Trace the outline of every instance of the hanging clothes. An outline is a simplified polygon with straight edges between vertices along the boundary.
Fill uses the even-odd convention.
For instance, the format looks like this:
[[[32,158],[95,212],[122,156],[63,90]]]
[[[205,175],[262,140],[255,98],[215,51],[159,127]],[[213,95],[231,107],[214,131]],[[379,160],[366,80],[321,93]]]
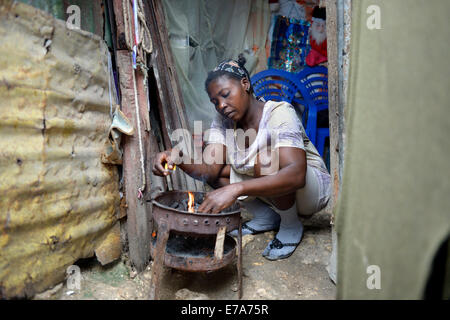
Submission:
[[[268,62],[268,68],[271,68],[283,70],[290,72],[299,72],[305,65],[306,57],[310,50],[310,46],[308,33],[310,25],[310,23],[305,20],[298,20],[281,16],[275,16],[270,55]]]

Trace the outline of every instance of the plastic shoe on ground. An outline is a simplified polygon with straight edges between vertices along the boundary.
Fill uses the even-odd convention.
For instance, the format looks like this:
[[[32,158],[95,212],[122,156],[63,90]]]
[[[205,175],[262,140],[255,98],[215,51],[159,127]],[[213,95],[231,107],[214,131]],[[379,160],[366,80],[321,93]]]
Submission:
[[[278,260],[287,258],[292,255],[292,254],[300,243],[302,239],[297,243],[283,243],[278,239],[275,237],[268,245],[265,249],[262,254],[265,258],[272,261],[274,260]]]
[[[247,223],[243,223],[245,224],[242,224],[242,236],[247,235],[249,234],[254,235],[274,230],[278,230],[279,226],[280,225],[276,225],[271,228],[264,230],[256,230],[248,226]],[[235,237],[239,236],[238,235],[238,229],[235,229],[228,233],[228,235]]]

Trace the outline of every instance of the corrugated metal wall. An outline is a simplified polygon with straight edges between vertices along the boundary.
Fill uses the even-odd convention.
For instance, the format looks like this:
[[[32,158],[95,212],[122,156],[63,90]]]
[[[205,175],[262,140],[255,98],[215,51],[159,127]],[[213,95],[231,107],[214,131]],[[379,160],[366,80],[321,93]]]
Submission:
[[[63,22],[27,5],[6,0],[0,0],[0,221],[0,297],[31,295],[47,288],[64,278],[66,268],[80,258],[92,256],[117,223],[117,211],[119,200],[117,167],[101,164],[101,154],[108,137],[108,130],[111,123],[108,88],[107,49],[102,39],[87,32],[67,30]]]

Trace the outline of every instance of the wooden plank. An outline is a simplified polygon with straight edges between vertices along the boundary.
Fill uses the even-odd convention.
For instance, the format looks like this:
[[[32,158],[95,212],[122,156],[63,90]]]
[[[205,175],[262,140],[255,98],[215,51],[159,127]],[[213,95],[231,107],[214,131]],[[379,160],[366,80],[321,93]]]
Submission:
[[[152,67],[153,75],[155,79],[155,83],[157,88],[157,92],[158,102],[156,107],[158,108],[159,115],[162,125],[162,136],[164,144],[164,149],[168,149],[173,147],[170,137],[170,133],[177,128],[175,124],[174,125],[173,119],[167,107],[164,107],[170,105],[166,96],[165,95],[163,87],[161,83],[161,79],[159,75],[158,69],[155,64],[157,64],[153,58],[152,60]],[[186,183],[181,171],[177,171],[166,178],[171,181],[172,189],[183,190],[187,189]],[[158,52],[154,52],[153,57],[158,55]]]
[[[223,226],[219,228],[219,229],[216,236],[216,241],[215,245],[214,256],[216,260],[222,260],[224,251],[224,245],[226,230],[226,226]]]
[[[165,149],[173,147],[171,142],[170,135],[176,128],[182,128],[182,124],[176,121],[178,116],[173,114],[174,108],[173,109],[174,103],[171,94],[167,87],[166,71],[167,69],[165,61],[163,57],[164,53],[162,50],[162,42],[155,26],[155,19],[150,9],[149,5],[146,1],[144,4],[145,12],[147,19],[149,30],[151,34],[153,43],[153,50],[150,63],[152,75],[155,80],[154,86],[156,84],[158,102],[157,106],[159,111],[159,115],[162,125],[162,131]],[[171,183],[174,189],[181,190],[187,190],[186,180],[180,170],[170,176]]]
[[[160,300],[160,290],[162,274],[163,274],[164,265],[166,249],[166,246],[170,233],[168,222],[164,220],[160,220],[158,223],[158,233],[156,242],[156,246],[154,256],[154,261],[152,269],[152,274],[149,293],[149,300]]]
[[[158,2],[155,4],[152,0],[144,1],[145,14],[146,14],[149,30],[151,34],[153,43],[153,49],[151,63],[156,81],[162,106],[162,115],[164,116],[169,134],[174,130],[178,128],[187,128],[186,123],[183,119],[185,118],[184,109],[184,105],[180,104],[180,98],[178,97],[180,93],[177,82],[171,82],[169,78],[169,74],[173,73],[173,65],[170,64],[169,59],[171,55],[170,47],[168,45],[169,40],[167,35],[161,32],[160,28],[165,28],[161,21],[165,18],[160,16],[161,12],[155,12],[155,7],[159,8]]]
[[[186,119],[185,108],[177,75],[171,52],[162,5],[160,1],[148,0],[144,2],[144,8],[150,33],[152,37],[154,51],[152,54],[152,61],[151,63],[156,81],[161,102],[161,114],[165,121],[164,134],[165,137],[169,136],[176,129],[180,128],[189,129]],[[177,171],[173,176],[173,187],[180,190],[189,190],[204,191],[203,183],[196,181],[181,171]],[[170,144],[165,146],[169,148],[172,147],[173,140]],[[189,135],[188,139],[193,138]]]
[[[328,71],[328,90],[329,112],[330,140],[330,169],[332,178],[333,190],[333,194],[327,207],[334,208],[339,192],[339,116],[339,85],[338,81],[339,77],[338,70],[338,45],[337,22],[337,5],[336,0],[327,0],[326,5],[326,11],[327,21],[326,25],[327,29]]]
[[[174,111],[173,115],[176,120],[178,115],[178,120],[181,128],[190,128],[186,120],[185,107],[182,96],[175,65],[173,61],[172,53],[170,48],[168,36],[168,32],[166,27],[165,18],[162,6],[162,2],[158,0],[151,0],[152,5],[155,15],[157,26],[157,31],[159,32],[159,36],[161,40],[161,46],[163,53],[162,57],[164,58],[168,77],[167,82],[168,88],[171,88],[173,95],[172,95],[175,109],[174,107],[173,112],[176,108],[176,114]]]
[[[123,14],[122,0],[113,0],[113,6],[116,24],[116,38],[117,50],[125,50],[127,49],[125,37],[125,30]]]
[[[121,0],[112,0],[118,38],[118,47],[126,49],[116,51],[116,62],[119,73],[119,79],[122,96],[122,111],[132,122],[135,129],[135,135],[131,137],[125,137],[123,143],[124,154],[123,167],[125,199],[126,199],[127,231],[131,263],[140,271],[144,270],[150,258],[150,245],[152,227],[151,214],[151,199],[154,194],[166,190],[167,186],[164,179],[156,178],[152,173],[151,168],[154,157],[159,151],[158,143],[151,127],[149,115],[150,105],[149,96],[151,89],[144,86],[144,75],[139,71],[135,72],[135,79],[138,101],[142,144],[145,175],[145,188],[141,199],[138,199],[138,188],[142,186],[141,151],[139,145],[139,141],[134,91],[133,71],[130,53],[125,44],[123,11]]]
[[[332,211],[339,195],[344,159],[345,125],[345,119],[344,114],[347,101],[347,92],[349,68],[350,61],[349,57],[351,30],[351,0],[327,0],[327,32],[328,54],[329,117],[330,133],[330,165],[333,187],[333,196],[327,208]]]
[[[147,147],[146,153],[148,157],[148,160],[146,160],[147,168],[147,174],[150,181],[150,185],[146,192],[146,198],[149,202],[157,193],[167,190],[167,186],[166,179],[162,179],[154,175],[152,171],[152,166],[155,156],[163,149],[160,148],[156,135],[161,136],[161,129],[157,126],[153,127],[150,122],[149,124],[150,128],[149,133],[150,144]],[[157,113],[158,103],[153,102],[153,104],[149,98],[150,109],[153,114]],[[150,99],[150,95],[156,95],[156,89],[151,87],[151,83],[149,80],[148,85],[148,90],[147,94]],[[149,111],[149,117],[151,114]]]
[[[134,126],[136,133],[132,136],[123,136],[123,169],[124,183],[127,211],[127,229],[130,257],[132,263],[138,271],[144,270],[150,258],[150,249],[149,245],[151,237],[150,211],[145,200],[145,193],[143,199],[138,199],[138,188],[142,186],[141,153],[139,145],[139,139],[136,110],[136,103],[135,99],[132,63],[130,53],[126,50],[120,50],[116,52],[116,60],[118,68],[120,86],[122,95],[122,110]],[[138,96],[139,112],[142,144],[145,167],[145,174],[146,188],[143,192],[148,192],[150,185],[149,173],[150,171],[150,165],[146,160],[150,152],[150,132],[145,130],[149,122],[146,100],[147,98],[145,90],[143,86],[143,75],[139,72],[135,72]]]
[[[350,51],[351,29],[352,0],[339,0],[339,7],[342,12],[340,15],[342,20],[339,24],[339,35],[340,33],[338,51],[340,55],[340,69],[341,71],[339,80],[340,84],[339,89],[340,93],[339,114],[340,114],[339,121],[339,143],[340,147],[339,158],[339,178],[342,179],[345,151],[345,113],[347,102],[348,81],[350,69]],[[342,181],[340,181],[341,186]]]
[[[332,212],[339,196],[344,160],[345,124],[344,112],[347,101],[347,91],[348,83],[351,28],[351,0],[327,0],[327,30],[329,73],[329,108],[330,130],[330,163],[333,187],[333,196],[328,206]],[[337,257],[338,239],[334,224],[334,216],[332,213],[332,251],[327,269],[330,277],[334,283],[337,283]]]
[[[330,171],[332,179],[332,196],[327,207],[331,213],[337,202],[340,184],[339,165],[339,116],[339,70],[338,47],[338,23],[337,0],[326,0],[326,16],[327,38],[328,62],[328,86],[329,116],[330,138]],[[337,240],[336,231],[334,227],[334,214],[331,215],[332,235],[332,251],[327,269],[330,279],[336,283],[337,281]]]

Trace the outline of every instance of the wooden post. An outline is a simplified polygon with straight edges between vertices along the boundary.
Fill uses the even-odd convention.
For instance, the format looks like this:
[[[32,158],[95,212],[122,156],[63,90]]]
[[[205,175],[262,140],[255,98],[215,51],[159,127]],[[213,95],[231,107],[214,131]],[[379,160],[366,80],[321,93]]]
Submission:
[[[144,85],[144,76],[141,71],[133,69],[130,53],[123,42],[124,36],[122,0],[113,0],[118,39],[118,48],[126,49],[115,51],[116,64],[118,69],[121,94],[121,105],[122,111],[128,118],[136,129],[133,136],[124,136],[123,141],[123,161],[124,195],[126,200],[127,216],[127,231],[130,259],[133,266],[139,271],[143,271],[150,259],[150,246],[152,226],[151,221],[151,203],[146,201],[151,197],[150,192],[156,189],[162,191],[166,188],[162,179],[154,179],[151,170],[152,158],[159,151],[156,139],[151,133],[149,114],[148,108],[149,104],[147,91]],[[136,108],[135,89],[137,96],[137,100],[139,108],[138,113],[140,122],[138,127]],[[145,183],[145,187],[141,197],[138,190]],[[145,178],[142,169],[141,160],[144,164]],[[140,127],[140,136],[137,128]],[[135,77],[133,80],[133,72]]]
[[[113,2],[113,9],[115,17],[116,27],[116,38],[117,50],[127,50],[127,47],[125,37],[125,30],[123,13],[122,2],[121,0],[112,0]]]
[[[339,183],[340,179],[339,174],[339,115],[338,107],[339,99],[339,75],[338,70],[339,66],[338,53],[338,33],[337,29],[338,25],[337,14],[337,0],[326,0],[326,16],[327,38],[328,66],[328,90],[329,112],[330,144],[330,170],[332,181],[332,196],[327,206],[331,213],[337,201],[339,190]],[[336,232],[334,226],[334,216],[333,212],[331,217],[332,231],[332,244],[333,248],[327,269],[330,279],[337,283],[336,271],[337,263],[337,241]]]
[[[145,91],[143,87],[143,75],[139,72],[135,73],[138,98],[142,149],[140,147],[136,110],[135,91],[133,77],[133,71],[130,53],[126,50],[121,50],[116,52],[117,62],[118,67],[122,101],[122,111],[129,118],[135,129],[134,136],[125,136],[123,139],[123,166],[124,186],[127,208],[127,229],[130,257],[132,263],[138,271],[144,270],[146,265],[150,258],[150,245],[151,228],[148,208],[145,199],[145,194],[150,187],[150,182],[149,175],[150,165],[147,160],[150,146],[149,132],[145,130],[148,126],[149,122],[147,108]],[[139,194],[138,190],[143,184],[144,177],[146,185],[141,198],[138,198]],[[143,174],[141,167],[141,156],[143,157],[145,172],[145,178]]]
[[[152,270],[152,274],[150,286],[149,297],[150,300],[160,300],[160,290],[161,278],[163,273],[166,249],[167,242],[170,234],[170,230],[168,226],[168,222],[164,220],[160,220],[158,223],[158,234],[156,242],[156,246],[154,256],[154,262]]]
[[[326,5],[327,46],[328,56],[328,90],[329,112],[330,140],[330,168],[333,186],[333,194],[329,206],[333,207],[336,202],[339,191],[339,116],[340,116],[338,107],[339,99],[339,85],[338,81],[339,77],[338,70],[338,45],[337,22],[337,0],[327,0]]]
[[[341,185],[341,180],[344,163],[345,121],[344,115],[345,107],[347,100],[347,90],[349,67],[350,33],[351,35],[351,0],[326,0],[327,30],[328,55],[329,93],[329,110],[330,132],[330,165],[333,188],[333,194],[328,207],[332,212],[337,202]],[[337,284],[337,243],[338,239],[334,223],[335,218],[332,214],[332,251],[329,264],[327,268],[330,278]]]
[[[179,128],[190,129],[186,119],[186,114],[176,70],[173,60],[168,37],[163,9],[161,1],[147,0],[144,3],[144,9],[153,43],[153,50],[151,63],[158,90],[160,102],[160,113],[163,123],[163,135],[167,149],[172,147],[172,142],[166,140],[174,130]],[[205,190],[202,182],[197,181],[185,174],[181,170],[171,175],[174,189],[182,190],[201,191]]]

